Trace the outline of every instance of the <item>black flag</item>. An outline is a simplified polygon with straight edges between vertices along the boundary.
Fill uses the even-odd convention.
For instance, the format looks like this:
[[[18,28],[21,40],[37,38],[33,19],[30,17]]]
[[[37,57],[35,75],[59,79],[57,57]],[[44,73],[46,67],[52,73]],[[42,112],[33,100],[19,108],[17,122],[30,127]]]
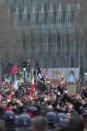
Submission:
[[[40,68],[38,62],[36,62],[34,71],[34,75],[35,79],[37,82],[36,89],[41,91],[42,92],[46,90],[46,87],[43,76],[42,76]]]

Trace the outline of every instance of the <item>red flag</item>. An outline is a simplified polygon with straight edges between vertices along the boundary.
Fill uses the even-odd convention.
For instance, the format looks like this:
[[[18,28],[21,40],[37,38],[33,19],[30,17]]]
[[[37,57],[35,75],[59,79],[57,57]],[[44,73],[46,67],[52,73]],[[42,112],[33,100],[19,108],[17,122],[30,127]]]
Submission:
[[[36,86],[36,82],[35,80],[34,84],[30,90],[30,95],[33,96]]]
[[[14,65],[10,73],[11,74],[13,75],[15,72],[16,70],[19,74],[20,70],[15,66]]]

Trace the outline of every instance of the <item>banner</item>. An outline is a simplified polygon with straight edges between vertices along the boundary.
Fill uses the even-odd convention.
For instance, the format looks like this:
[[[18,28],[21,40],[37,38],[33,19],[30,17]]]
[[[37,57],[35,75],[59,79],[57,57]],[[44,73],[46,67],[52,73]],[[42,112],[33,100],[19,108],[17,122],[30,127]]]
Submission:
[[[76,93],[77,85],[71,84],[69,85],[67,85],[66,90],[67,88],[68,95],[76,95]]]
[[[78,68],[42,68],[41,71],[43,73],[45,73],[46,71],[47,75],[46,77],[54,79],[59,79],[60,80],[62,75],[64,75],[64,79],[65,81],[69,81],[72,79],[70,78],[73,74],[73,79],[78,80],[79,79],[79,75],[80,69]]]

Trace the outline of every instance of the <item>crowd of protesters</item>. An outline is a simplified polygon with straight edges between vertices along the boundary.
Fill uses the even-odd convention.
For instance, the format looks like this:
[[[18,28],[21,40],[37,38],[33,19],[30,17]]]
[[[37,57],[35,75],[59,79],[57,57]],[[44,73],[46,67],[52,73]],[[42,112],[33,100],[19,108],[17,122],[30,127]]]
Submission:
[[[44,91],[37,87],[34,92],[33,97],[30,93],[31,87],[31,85],[28,85],[22,84],[16,91],[13,87],[11,82],[10,88],[8,85],[2,86],[1,85],[0,92],[0,131],[71,131],[82,131],[87,130],[87,88],[86,88],[79,93],[77,91],[76,95],[68,95],[68,93],[65,87],[60,84],[56,85],[50,84],[46,84],[46,88]]]
[[[0,130],[24,130],[42,131],[49,130],[58,130],[56,131],[65,130],[70,130],[75,131],[79,130],[79,131],[87,128],[87,93],[86,89],[80,94],[78,93],[74,96],[69,96],[64,88],[59,85],[58,88],[55,84],[54,86],[49,84],[46,88],[46,89],[43,93],[39,90],[36,90],[34,96],[31,96],[29,90],[30,92],[30,87],[28,86],[23,85],[19,87],[19,89],[15,91],[15,90],[11,88],[11,90],[8,86],[1,88],[0,89]]]

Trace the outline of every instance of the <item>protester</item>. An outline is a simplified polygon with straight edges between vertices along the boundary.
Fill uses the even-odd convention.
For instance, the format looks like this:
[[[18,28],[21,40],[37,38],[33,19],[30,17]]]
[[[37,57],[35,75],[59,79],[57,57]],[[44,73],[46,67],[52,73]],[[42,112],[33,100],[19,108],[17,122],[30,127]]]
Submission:
[[[1,85],[0,92],[0,118],[2,123],[5,123],[5,127],[4,124],[0,125],[0,129],[3,130],[3,127],[6,131],[10,130],[15,131],[25,131],[29,130],[36,131],[54,131],[52,130],[61,131],[68,131],[72,129],[72,131],[76,130],[83,131],[83,129],[87,129],[87,88],[86,88],[79,93],[75,94],[74,96],[72,95],[68,95],[68,92],[66,88],[66,85],[62,85],[60,81],[57,81],[57,85],[52,79],[49,83],[44,82],[44,80],[43,76],[39,78],[38,73],[41,75],[41,72],[38,64],[35,65],[37,65],[35,71],[34,69],[34,73],[36,79],[34,80],[34,84],[32,86],[32,82],[28,83],[21,83],[17,89],[16,91],[14,88],[14,82],[9,84],[5,83],[3,84],[5,85]],[[75,122],[77,119],[77,127]],[[39,80],[36,78],[38,75]],[[62,79],[63,80],[64,76]]]
[[[1,120],[0,118],[0,131],[5,131],[5,124],[4,120]]]
[[[37,117],[32,120],[32,131],[47,131],[48,127],[48,123],[47,119],[41,116]]]

